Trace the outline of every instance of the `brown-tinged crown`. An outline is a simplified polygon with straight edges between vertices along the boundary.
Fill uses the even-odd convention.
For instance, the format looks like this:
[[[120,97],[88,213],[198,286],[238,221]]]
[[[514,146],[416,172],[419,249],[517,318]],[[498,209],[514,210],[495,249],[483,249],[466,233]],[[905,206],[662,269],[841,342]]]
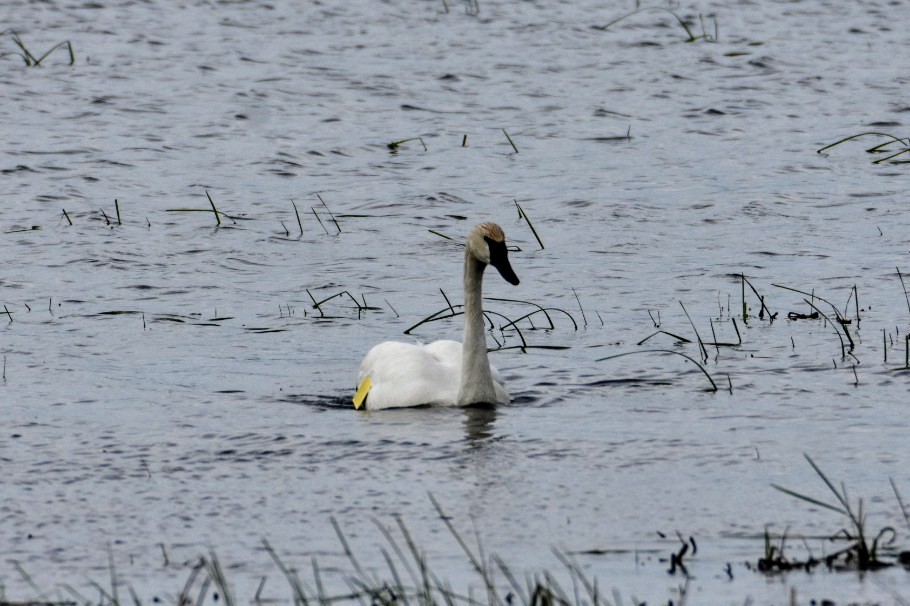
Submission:
[[[486,222],[478,225],[475,230],[479,231],[482,236],[496,242],[505,243],[505,236],[503,230],[498,224],[490,222]]]

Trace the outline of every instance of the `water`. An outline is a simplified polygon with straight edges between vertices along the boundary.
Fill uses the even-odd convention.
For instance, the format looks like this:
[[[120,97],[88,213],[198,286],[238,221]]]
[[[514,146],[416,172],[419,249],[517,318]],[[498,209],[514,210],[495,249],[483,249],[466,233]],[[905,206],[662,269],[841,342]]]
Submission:
[[[550,548],[572,553],[601,588],[644,602],[678,600],[684,577],[667,574],[678,533],[697,539],[699,553],[687,556],[691,603],[890,602],[906,597],[904,570],[764,578],[745,567],[762,554],[764,526],[784,532],[793,558],[806,557],[799,537],[836,533],[845,521],[769,487],[772,482],[827,500],[832,496],[801,456],[808,452],[854,498],[864,497],[870,528],[905,526],[887,479],[909,492],[903,362],[908,306],[895,267],[908,268],[905,167],[871,163],[875,138],[814,152],[839,138],[867,130],[903,135],[907,15],[902,6],[878,3],[701,3],[675,9],[697,25],[700,13],[719,43],[691,42],[669,13],[636,15],[604,31],[592,28],[632,10],[594,2],[482,2],[477,16],[454,2],[192,3],[180,7],[124,2],[8,3],[7,22],[35,54],[70,39],[78,62],[69,67],[65,50],[26,69],[14,56],[2,57],[2,584],[9,599],[37,597],[15,561],[42,591],[71,598],[61,583],[94,597],[88,578],[109,588],[109,548],[123,591],[172,600],[189,574],[192,563],[212,550],[224,565],[239,600],[251,600],[264,575],[264,597],[288,599],[291,591],[262,546],[265,537],[289,564],[307,571],[313,557],[326,569],[326,582],[341,589],[350,570],[329,519],[336,519],[366,567],[387,577],[380,549],[388,545],[372,520],[391,526],[400,514],[435,569],[460,589],[479,583],[426,494],[430,492],[469,537],[473,530],[520,575],[563,570]],[[495,410],[398,410],[356,415],[349,404],[359,359],[379,340],[408,338],[401,331],[460,298],[460,248],[428,230],[461,239],[475,222],[495,219],[520,250],[510,253],[522,284],[514,289],[491,273],[485,293],[568,311],[555,313],[552,331],[521,326],[533,349],[493,354],[516,400]],[[856,344],[851,356],[828,322],[786,319],[787,313],[811,311],[802,296],[775,283],[820,295],[855,316],[850,290],[857,286],[863,320],[849,329]],[[706,368],[721,390],[678,355],[642,354],[598,362],[600,358],[647,348],[700,354],[663,334],[636,345],[659,328],[695,341],[683,304],[706,342],[737,340],[730,316],[736,316],[743,344],[709,349]],[[775,321],[741,318],[741,272],[779,315]],[[420,339],[461,338],[459,321],[431,322],[414,332]],[[347,292],[376,309],[359,312],[345,295],[323,303],[321,313],[310,298]],[[489,302],[489,308],[514,318],[534,309],[522,304]],[[518,216],[516,199],[532,221],[546,248]],[[226,217],[220,228],[211,212],[206,190]],[[810,537],[816,556],[838,546]],[[422,137],[389,151],[387,142]]]

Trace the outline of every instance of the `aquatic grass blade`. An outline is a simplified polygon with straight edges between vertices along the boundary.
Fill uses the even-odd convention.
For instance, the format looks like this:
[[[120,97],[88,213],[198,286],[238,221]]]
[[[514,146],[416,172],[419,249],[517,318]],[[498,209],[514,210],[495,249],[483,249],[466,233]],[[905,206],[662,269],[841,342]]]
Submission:
[[[349,544],[337,521],[333,516],[330,520],[332,526],[341,544],[346,555],[353,566],[359,577],[365,581],[369,581],[369,578],[361,566]]]
[[[594,360],[597,362],[605,361],[622,357],[633,355],[655,353],[677,355],[682,357],[693,363],[709,381],[712,387],[711,391],[718,391],[717,385],[704,367],[692,357],[678,351],[670,350],[655,349],[653,350],[642,350],[630,352],[626,352],[605,357]]]
[[[771,486],[777,490],[793,497],[812,504],[838,513],[844,515],[848,513],[841,508],[792,490],[786,488],[772,482]]]
[[[874,132],[863,132],[843,138],[817,150],[817,153],[822,153],[827,150],[844,143],[861,137],[871,136],[884,137],[890,139],[889,143],[898,143],[905,146],[909,146],[907,141],[894,136],[888,133]],[[877,146],[872,150],[876,150],[882,146]]]
[[[221,598],[226,606],[235,606],[236,602],[233,596],[233,593],[224,574],[224,572],[217,557],[214,552],[210,552],[210,556],[205,561],[205,567],[209,577],[221,594]]]
[[[212,211],[215,215],[216,221],[216,225],[219,226],[221,225],[221,221],[220,214],[216,207],[214,202],[208,191],[204,191],[211,205]]]
[[[502,127],[502,131],[515,152],[518,155],[519,151],[517,147],[508,132],[503,128]]]
[[[687,42],[692,42],[701,38],[694,36],[687,23],[674,11],[665,7],[651,6],[638,9],[632,12],[619,17],[601,26],[593,26],[594,29],[605,31],[613,25],[633,16],[650,11],[659,11],[668,13],[673,16],[683,29],[688,37]],[[708,40],[707,34],[703,37]],[[716,19],[715,26],[716,28]]]
[[[519,212],[519,218],[524,218],[536,239],[542,250],[546,249],[537,231],[532,224],[530,219],[527,214],[524,210],[520,205],[517,200],[513,200]]]
[[[262,539],[262,543],[266,551],[284,576],[291,588],[294,595],[295,604],[302,606],[308,606],[309,602],[306,589],[296,574],[284,564],[270,544],[267,540]]]

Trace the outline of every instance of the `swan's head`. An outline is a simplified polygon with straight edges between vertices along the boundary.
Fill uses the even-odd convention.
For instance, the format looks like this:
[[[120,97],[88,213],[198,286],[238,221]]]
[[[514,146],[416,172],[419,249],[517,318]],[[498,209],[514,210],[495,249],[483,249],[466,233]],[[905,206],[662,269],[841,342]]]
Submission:
[[[469,252],[480,262],[491,265],[496,268],[504,279],[515,286],[520,283],[509,262],[504,233],[501,227],[495,223],[487,222],[477,226],[470,234],[466,245]]]

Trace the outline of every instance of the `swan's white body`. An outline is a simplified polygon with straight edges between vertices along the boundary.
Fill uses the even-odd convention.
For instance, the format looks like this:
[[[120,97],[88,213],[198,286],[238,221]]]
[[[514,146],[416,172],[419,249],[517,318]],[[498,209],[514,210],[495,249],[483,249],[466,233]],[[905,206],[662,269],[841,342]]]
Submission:
[[[508,403],[510,398],[498,371],[490,365],[487,354],[483,316],[481,286],[484,269],[489,264],[493,264],[507,281],[515,285],[519,282],[508,262],[503,231],[496,224],[485,223],[476,227],[469,236],[465,249],[464,279],[465,295],[464,313],[465,319],[464,344],[449,340],[442,340],[423,345],[398,342],[384,342],[373,347],[362,361],[357,381],[358,394],[355,398],[355,408],[361,405],[369,410],[426,405],[461,406],[479,403]]]
[[[461,375],[463,350],[462,343],[450,340],[440,340],[425,345],[388,341],[374,346],[363,360],[358,378],[358,387],[368,375],[373,383],[368,393],[367,406],[369,410],[398,407],[409,407],[422,405],[457,406]],[[495,392],[495,403],[508,403],[511,399],[498,372],[491,364],[490,368]]]

